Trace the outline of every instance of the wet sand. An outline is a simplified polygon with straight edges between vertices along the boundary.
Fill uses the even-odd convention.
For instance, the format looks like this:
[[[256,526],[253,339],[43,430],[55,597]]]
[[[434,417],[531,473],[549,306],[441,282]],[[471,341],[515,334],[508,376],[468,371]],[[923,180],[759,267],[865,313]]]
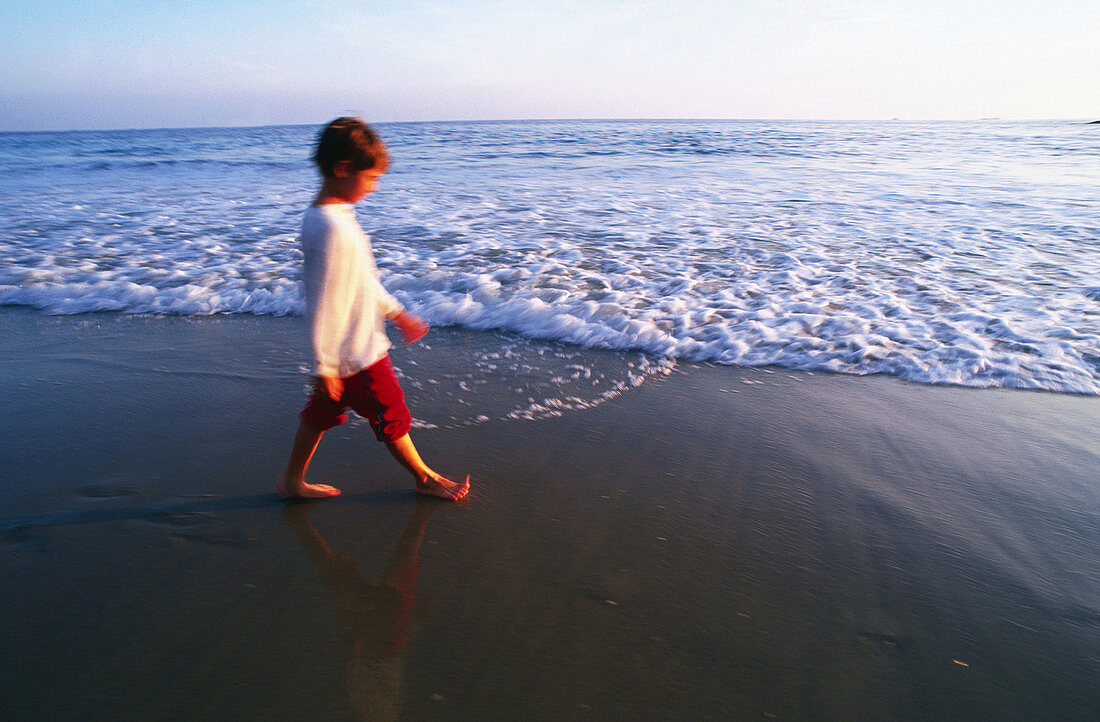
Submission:
[[[473,474],[474,492],[464,505],[417,499],[400,470],[362,424],[332,431],[321,444],[312,478],[344,488],[339,500],[285,505],[271,489],[289,447],[303,391],[299,320],[270,318],[129,318],[111,315],[56,317],[0,309],[0,423],[3,429],[0,534],[2,672],[0,687],[7,719],[498,719],[1089,719],[1100,700],[1100,398],[921,386],[892,379],[686,365],[598,407],[539,421],[501,421],[413,432],[423,456],[442,471]],[[460,373],[471,348],[500,342],[491,335],[440,330],[431,349]],[[449,398],[411,390],[414,416],[446,426]],[[503,377],[479,387],[490,396]]]

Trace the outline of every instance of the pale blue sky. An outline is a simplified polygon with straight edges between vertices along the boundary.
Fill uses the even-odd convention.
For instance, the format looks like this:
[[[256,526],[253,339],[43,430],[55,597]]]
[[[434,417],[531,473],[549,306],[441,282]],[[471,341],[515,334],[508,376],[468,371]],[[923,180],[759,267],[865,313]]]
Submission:
[[[472,0],[434,1],[146,0],[0,1],[0,130],[319,123],[349,111],[375,121],[522,118],[666,118],[965,119],[982,117],[1100,119],[1100,3],[1095,0],[635,0]]]

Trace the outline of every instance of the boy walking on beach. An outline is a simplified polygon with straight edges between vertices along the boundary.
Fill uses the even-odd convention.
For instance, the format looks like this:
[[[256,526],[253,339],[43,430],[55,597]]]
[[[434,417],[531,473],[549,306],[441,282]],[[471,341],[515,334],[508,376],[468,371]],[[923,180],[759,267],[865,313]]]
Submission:
[[[383,143],[370,127],[357,118],[340,118],[327,125],[320,137],[313,157],[324,178],[317,198],[306,212],[300,237],[304,259],[303,283],[316,380],[309,400],[303,409],[286,470],[276,483],[277,491],[288,498],[320,498],[340,495],[340,490],[328,485],[306,483],[308,465],[325,431],[346,421],[349,407],[368,420],[377,437],[413,477],[417,493],[457,500],[469,493],[469,477],[462,483],[453,482],[427,467],[410,439],[411,416],[388,355],[390,344],[385,332],[386,319],[396,325],[406,343],[413,343],[429,331],[424,321],[409,313],[382,287],[368,238],[355,219],[353,205],[377,188],[377,181],[389,164]]]

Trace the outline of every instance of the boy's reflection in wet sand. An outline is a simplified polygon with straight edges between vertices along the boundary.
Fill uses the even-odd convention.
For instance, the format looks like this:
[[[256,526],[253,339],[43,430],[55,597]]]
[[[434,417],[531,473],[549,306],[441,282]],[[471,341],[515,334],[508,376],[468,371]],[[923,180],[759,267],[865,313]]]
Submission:
[[[309,513],[316,503],[294,503],[283,507],[282,516],[295,533],[319,571],[325,584],[337,602],[341,635],[345,644],[349,695],[353,706],[364,719],[379,720],[398,719],[401,707],[401,687],[403,668],[401,653],[410,632],[416,599],[419,568],[419,547],[428,521],[440,502],[436,499],[418,498],[415,508],[379,581],[368,580],[359,572],[356,561],[333,551],[309,521]]]

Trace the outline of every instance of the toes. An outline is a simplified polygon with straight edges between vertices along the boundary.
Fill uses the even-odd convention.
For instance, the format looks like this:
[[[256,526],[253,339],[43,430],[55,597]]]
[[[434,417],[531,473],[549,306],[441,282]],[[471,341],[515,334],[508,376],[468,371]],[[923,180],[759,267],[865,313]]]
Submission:
[[[448,500],[455,501],[459,500],[466,496],[469,490],[469,477],[467,476],[464,482],[460,484],[441,477],[437,478],[430,478],[416,484],[417,493],[433,496]]]

